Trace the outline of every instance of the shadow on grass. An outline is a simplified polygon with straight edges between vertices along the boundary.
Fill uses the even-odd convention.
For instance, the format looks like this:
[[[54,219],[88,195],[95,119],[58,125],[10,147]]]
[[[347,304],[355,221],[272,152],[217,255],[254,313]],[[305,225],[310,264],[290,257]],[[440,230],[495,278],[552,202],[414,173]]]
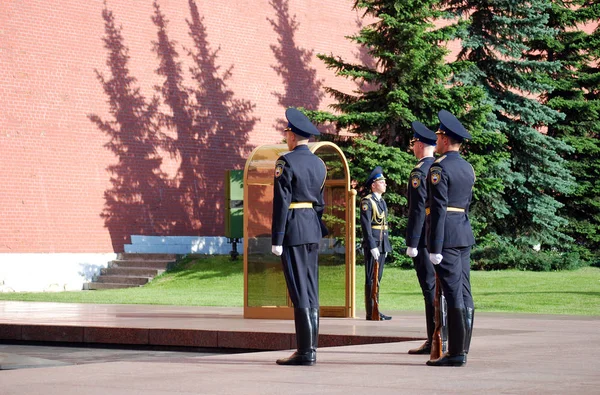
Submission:
[[[177,263],[170,269],[166,273],[171,275],[175,279],[199,280],[213,278],[223,278],[243,274],[243,260],[240,259],[232,261],[229,256],[211,256],[209,257],[187,257]]]

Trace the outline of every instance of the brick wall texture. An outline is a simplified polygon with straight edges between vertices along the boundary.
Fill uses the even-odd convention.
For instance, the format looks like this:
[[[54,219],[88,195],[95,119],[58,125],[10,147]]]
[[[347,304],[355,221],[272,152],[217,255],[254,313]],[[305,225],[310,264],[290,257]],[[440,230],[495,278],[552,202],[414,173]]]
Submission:
[[[131,234],[220,236],[224,234],[224,178],[226,169],[242,169],[251,150],[258,145],[281,142],[284,109],[291,105],[324,110],[331,101],[323,92],[324,85],[350,92],[354,84],[335,77],[315,55],[333,52],[347,59],[359,59],[362,55],[344,36],[358,32],[360,19],[349,0],[158,0],[155,5],[149,0],[69,0],[2,0],[0,10],[0,252],[121,252]],[[114,20],[113,40],[105,43],[108,15]],[[153,116],[149,116],[154,96],[159,100]],[[168,79],[169,88],[161,91]]]
[[[352,0],[155,0],[37,0],[1,0],[0,5],[0,253],[43,252],[121,252],[132,234],[220,236],[224,234],[224,178],[226,169],[243,169],[246,156],[258,145],[282,142],[283,110],[291,105],[325,110],[332,100],[323,93],[326,86],[349,92],[356,86],[327,70],[315,54],[332,52],[348,60],[363,60],[365,54],[344,37],[360,30],[361,16],[351,8]]]

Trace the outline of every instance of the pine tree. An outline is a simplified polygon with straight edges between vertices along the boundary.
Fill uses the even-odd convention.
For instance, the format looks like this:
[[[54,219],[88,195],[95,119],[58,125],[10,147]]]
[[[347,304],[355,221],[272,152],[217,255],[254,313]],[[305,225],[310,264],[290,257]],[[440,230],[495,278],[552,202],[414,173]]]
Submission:
[[[548,25],[558,31],[557,37],[548,37],[533,43],[529,58],[533,60],[546,59],[561,61],[562,68],[546,77],[544,81],[554,88],[552,92],[542,96],[544,102],[550,107],[564,114],[566,118],[548,126],[548,135],[561,139],[574,148],[574,152],[565,155],[568,167],[576,179],[576,187],[571,197],[559,196],[558,200],[565,205],[560,211],[569,222],[563,231],[574,239],[574,250],[581,252],[583,257],[597,261],[600,257],[600,195],[600,71],[598,64],[600,57],[600,28],[589,35],[580,27],[600,21],[600,4],[586,0],[574,0],[570,1],[554,0],[549,19]]]
[[[417,119],[436,131],[438,126],[437,112],[445,108],[461,118],[474,136],[472,144],[481,151],[493,152],[502,145],[502,136],[484,131],[486,115],[491,109],[481,88],[452,80],[454,76],[463,73],[472,66],[467,62],[446,63],[446,42],[453,39],[460,26],[436,28],[433,22],[442,16],[442,12],[434,8],[438,1],[388,1],[357,0],[353,8],[363,11],[365,16],[375,19],[374,23],[363,27],[356,35],[348,37],[368,53],[374,62],[351,63],[333,55],[317,55],[322,61],[339,76],[350,79],[357,83],[357,87],[351,94],[327,87],[326,92],[335,98],[336,102],[332,107],[336,112],[309,112],[309,116],[319,123],[332,122],[338,130],[342,129],[359,135],[345,150],[351,164],[352,177],[361,184],[375,165],[382,165],[388,179],[388,190],[386,196],[392,217],[392,240],[395,252],[402,252],[406,213],[406,188],[408,176],[415,162],[414,156],[407,152],[412,134],[410,123]],[[502,189],[500,179],[485,167],[495,162],[484,158],[480,160],[474,151],[476,165],[483,175],[477,182],[482,186],[482,197],[500,193]],[[480,229],[485,228],[485,218],[482,218]]]
[[[571,192],[574,186],[573,179],[561,154],[571,151],[568,144],[544,133],[544,128],[557,122],[563,117],[559,112],[539,102],[538,98],[553,89],[542,77],[560,70],[560,63],[552,60],[527,59],[525,55],[531,48],[531,43],[537,39],[553,37],[556,32],[547,26],[550,5],[548,0],[501,0],[492,2],[471,0],[450,0],[442,3],[454,17],[459,18],[458,26],[462,25],[462,16],[468,17],[468,24],[462,34],[462,50],[457,59],[471,61],[477,67],[477,72],[466,76],[465,80],[484,89],[493,106],[493,113],[487,124],[488,130],[498,131],[507,137],[506,148],[510,155],[510,166],[503,175],[505,190],[503,196],[509,211],[507,215],[494,221],[490,230],[509,243],[523,247],[541,244],[545,247],[560,246],[571,239],[561,228],[568,222],[557,213],[562,206],[557,197]]]

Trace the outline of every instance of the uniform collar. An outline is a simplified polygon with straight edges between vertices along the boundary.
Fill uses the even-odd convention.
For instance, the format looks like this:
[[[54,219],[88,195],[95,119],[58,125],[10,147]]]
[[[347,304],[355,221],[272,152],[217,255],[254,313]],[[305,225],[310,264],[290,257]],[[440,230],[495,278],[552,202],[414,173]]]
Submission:
[[[443,154],[443,155],[448,156],[460,156],[460,152],[458,151],[451,150],[453,151],[448,151]]]
[[[305,144],[299,144],[301,145],[297,145],[293,150],[293,151],[302,150],[307,150],[309,149],[307,145]]]
[[[382,199],[382,195],[378,193],[374,192],[371,194],[374,196],[376,201],[380,201]]]

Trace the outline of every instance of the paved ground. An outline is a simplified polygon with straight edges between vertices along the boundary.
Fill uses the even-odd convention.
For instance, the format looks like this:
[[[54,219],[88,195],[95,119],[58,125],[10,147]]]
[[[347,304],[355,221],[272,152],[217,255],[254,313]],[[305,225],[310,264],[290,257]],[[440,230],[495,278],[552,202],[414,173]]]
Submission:
[[[435,368],[425,366],[426,357],[406,355],[407,349],[420,345],[419,340],[319,348],[318,365],[311,367],[284,367],[274,364],[275,359],[288,355],[290,351],[271,351],[218,355],[172,353],[161,355],[132,356],[132,349],[121,353],[110,349],[111,356],[92,363],[0,371],[0,395],[27,394],[116,394],[307,394],[317,393],[362,394],[373,392],[386,394],[600,394],[600,317],[587,317],[476,313],[474,333],[468,365],[462,368]],[[135,318],[117,317],[120,310],[96,306],[99,312],[94,319],[94,325],[103,325],[109,330],[124,324],[141,328],[156,328],[168,321],[169,327],[199,329],[209,326],[223,334],[244,336],[248,333],[293,332],[293,324],[288,321],[262,320],[244,320],[240,309],[224,309],[139,306]],[[47,316],[54,316],[60,326],[87,326],[89,307],[78,305],[86,318],[71,315],[69,319],[62,315],[73,306],[14,302],[0,302],[0,334],[7,333],[6,328],[20,327],[23,334],[30,328],[45,329],[37,325],[44,321],[47,330],[53,327]],[[395,319],[388,322],[369,322],[357,319],[321,318],[321,333],[342,335],[359,334],[377,337],[385,334],[406,338],[423,336],[422,315],[412,312],[391,312]],[[157,315],[148,315],[150,311],[165,315],[165,322],[156,323]],[[48,312],[46,317],[36,317],[30,313],[39,309]],[[15,353],[5,353],[4,358],[14,357]]]
[[[133,347],[100,345],[92,346],[71,345],[61,344],[57,345],[45,341],[44,343],[14,344],[0,344],[0,370],[29,369],[33,368],[102,363],[122,361],[149,362],[164,362],[192,360],[198,357],[232,354],[232,351],[211,349],[201,350],[163,350],[151,348],[134,346]]]

